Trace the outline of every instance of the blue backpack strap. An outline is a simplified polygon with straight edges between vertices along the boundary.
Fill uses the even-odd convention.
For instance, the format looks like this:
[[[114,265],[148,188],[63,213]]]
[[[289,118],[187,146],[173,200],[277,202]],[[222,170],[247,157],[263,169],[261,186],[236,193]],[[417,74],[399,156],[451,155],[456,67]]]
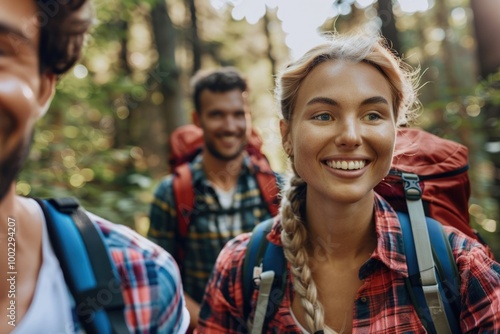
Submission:
[[[254,290],[259,288],[254,279],[254,268],[262,266],[261,272],[272,271],[275,273],[268,303],[263,326],[265,327],[274,316],[278,309],[283,298],[286,286],[287,269],[286,260],[283,252],[283,248],[272,243],[269,243],[266,237],[271,230],[274,220],[273,218],[256,225],[254,229],[247,248],[244,261],[243,274],[243,287],[244,313],[245,321],[248,321],[252,308],[251,302]]]
[[[42,208],[47,224],[47,229],[53,248],[61,266],[67,285],[75,300],[76,306],[76,313],[81,324],[87,333],[120,334],[130,333],[124,318],[124,302],[121,290],[121,285],[119,277],[107,247],[104,243],[102,233],[94,224],[80,207],[75,198],[59,198],[46,200],[36,200]]]
[[[243,268],[243,288],[244,310],[244,316],[247,320],[251,311],[251,301],[253,292],[256,287],[254,281],[254,268],[260,265],[268,243],[266,236],[270,231],[272,224],[272,220],[267,220],[256,225],[253,230],[248,244],[246,249]]]
[[[437,271],[439,290],[452,333],[461,333],[459,324],[460,304],[460,297],[459,288],[460,284],[457,267],[453,257],[450,244],[441,224],[432,218],[426,217],[426,221],[433,253],[433,256]],[[407,213],[397,212],[398,217],[401,225],[405,252],[408,268],[409,278],[406,285],[411,299],[424,326],[429,333],[436,333],[432,319],[429,311],[420,279],[419,270],[411,226],[410,218]]]

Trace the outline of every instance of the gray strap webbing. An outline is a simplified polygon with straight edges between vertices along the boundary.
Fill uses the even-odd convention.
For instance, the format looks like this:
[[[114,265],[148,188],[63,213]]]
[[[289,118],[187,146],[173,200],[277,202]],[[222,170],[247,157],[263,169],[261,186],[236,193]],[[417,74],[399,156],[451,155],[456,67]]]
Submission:
[[[263,272],[260,276],[260,281],[258,298],[256,308],[254,319],[251,331],[251,334],[262,334],[262,328],[264,324],[265,316],[267,309],[268,303],[273,282],[275,274],[271,269],[270,271]]]
[[[444,334],[451,333],[451,331],[439,290],[437,279],[435,272],[435,264],[433,258],[430,240],[426,224],[426,220],[423,206],[421,198],[421,190],[418,184],[419,180],[418,175],[407,173],[402,173],[403,181],[411,183],[405,185],[405,193],[414,241],[417,260],[424,294],[430,314],[433,320],[436,331],[440,334]]]

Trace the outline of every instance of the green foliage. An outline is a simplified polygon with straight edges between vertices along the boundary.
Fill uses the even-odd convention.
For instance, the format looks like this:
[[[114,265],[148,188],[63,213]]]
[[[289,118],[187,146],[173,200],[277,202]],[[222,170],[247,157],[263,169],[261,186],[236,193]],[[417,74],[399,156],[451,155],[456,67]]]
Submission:
[[[489,103],[493,105],[500,106],[500,68],[496,73],[492,74],[485,80],[479,84],[476,90],[476,95],[484,101],[485,103]]]
[[[153,179],[149,174],[142,148],[133,145],[133,139],[119,146],[116,141],[118,129],[124,128],[122,136],[127,136],[129,108],[137,106],[145,94],[143,82],[123,75],[123,64],[117,61],[121,46],[121,40],[128,34],[120,20],[129,19],[132,11],[138,4],[134,1],[108,2],[96,1],[97,24],[87,47],[88,52],[82,63],[69,73],[58,83],[56,96],[47,114],[37,125],[32,148],[27,164],[18,179],[17,188],[18,193],[34,197],[50,197],[75,196],[89,210],[109,220],[135,227],[135,221],[147,213],[153,185]],[[125,9],[117,16],[117,6]]]
[[[18,191],[25,195],[44,197],[76,196],[86,208],[110,220],[134,227],[134,218],[147,211],[153,180],[148,174],[141,148],[133,146],[113,147],[114,125],[121,121],[113,116],[113,111],[105,99],[105,95],[95,94],[84,103],[76,104],[65,92],[65,88],[61,88],[59,94],[47,116],[41,121],[35,134],[34,141],[29,161],[18,181]],[[102,108],[93,108],[92,104],[101,104]]]

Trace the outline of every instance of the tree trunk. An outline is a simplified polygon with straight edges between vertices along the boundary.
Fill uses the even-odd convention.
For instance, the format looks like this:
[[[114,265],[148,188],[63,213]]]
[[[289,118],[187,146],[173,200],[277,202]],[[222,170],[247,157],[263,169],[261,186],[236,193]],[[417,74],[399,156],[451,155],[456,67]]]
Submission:
[[[500,41],[499,37],[500,31],[500,2],[497,0],[471,0],[470,3],[471,8],[474,14],[474,23],[475,35],[477,43],[477,53],[482,77],[485,78],[490,74],[498,71],[500,64]]]
[[[377,11],[382,23],[381,30],[382,35],[389,41],[392,48],[399,55],[401,55],[401,44],[399,39],[398,32],[396,26],[396,20],[394,15],[393,8],[392,0],[378,0],[378,7]]]
[[[187,0],[190,13],[191,25],[191,38],[193,57],[193,68],[192,70],[193,74],[201,68],[202,48],[200,39],[198,33],[198,27],[197,12],[196,7],[195,0]]]
[[[135,145],[137,137],[132,134],[136,133],[131,129],[134,125],[132,121],[134,117],[133,113],[135,108],[129,103],[131,98],[123,98],[124,101],[123,106],[129,110],[129,116],[125,119],[120,119],[116,114],[114,115],[115,125],[115,135],[114,148],[121,148],[127,145]],[[128,51],[127,45],[128,41],[128,22],[125,20],[121,20],[117,23],[118,29],[118,34],[120,43],[119,62],[121,73],[124,77],[129,77],[132,73],[132,72],[127,59]]]
[[[158,50],[158,63],[157,68],[150,72],[151,89],[155,89],[163,95],[163,101],[158,106],[145,116],[149,119],[146,128],[148,138],[146,147],[150,150],[152,154],[159,156],[161,162],[161,166],[166,166],[165,163],[168,156],[168,135],[177,127],[186,123],[186,117],[182,105],[182,91],[179,79],[180,71],[177,66],[175,58],[176,43],[177,32],[169,16],[165,0],[161,0],[152,8],[151,15],[152,26],[157,52]]]
[[[437,8],[436,15],[436,20],[445,33],[445,37],[442,43],[442,50],[443,54],[442,58],[443,62],[443,66],[445,73],[445,77],[448,85],[448,90],[451,94],[450,93],[452,99],[456,98],[459,90],[459,82],[455,73],[455,67],[454,54],[451,43],[449,39],[450,27],[448,21],[450,11],[445,1],[437,1],[436,4]]]
[[[269,26],[271,22],[270,20],[268,11],[266,11],[266,13],[263,18],[263,22],[264,28],[263,26],[264,33],[266,37],[267,43],[267,52],[266,56],[267,56],[270,62],[271,68],[271,73],[273,78],[276,76],[277,72],[277,68],[276,64],[277,62],[273,54],[273,45],[272,40],[271,33],[269,29]]]

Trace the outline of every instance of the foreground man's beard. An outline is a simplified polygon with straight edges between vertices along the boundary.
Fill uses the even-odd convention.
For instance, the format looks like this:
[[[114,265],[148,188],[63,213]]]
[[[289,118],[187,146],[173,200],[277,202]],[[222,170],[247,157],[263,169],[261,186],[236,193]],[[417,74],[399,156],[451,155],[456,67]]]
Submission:
[[[17,146],[11,153],[4,161],[0,162],[0,203],[7,193],[12,183],[17,177],[29,153],[33,140],[34,130],[27,141],[21,141]]]

